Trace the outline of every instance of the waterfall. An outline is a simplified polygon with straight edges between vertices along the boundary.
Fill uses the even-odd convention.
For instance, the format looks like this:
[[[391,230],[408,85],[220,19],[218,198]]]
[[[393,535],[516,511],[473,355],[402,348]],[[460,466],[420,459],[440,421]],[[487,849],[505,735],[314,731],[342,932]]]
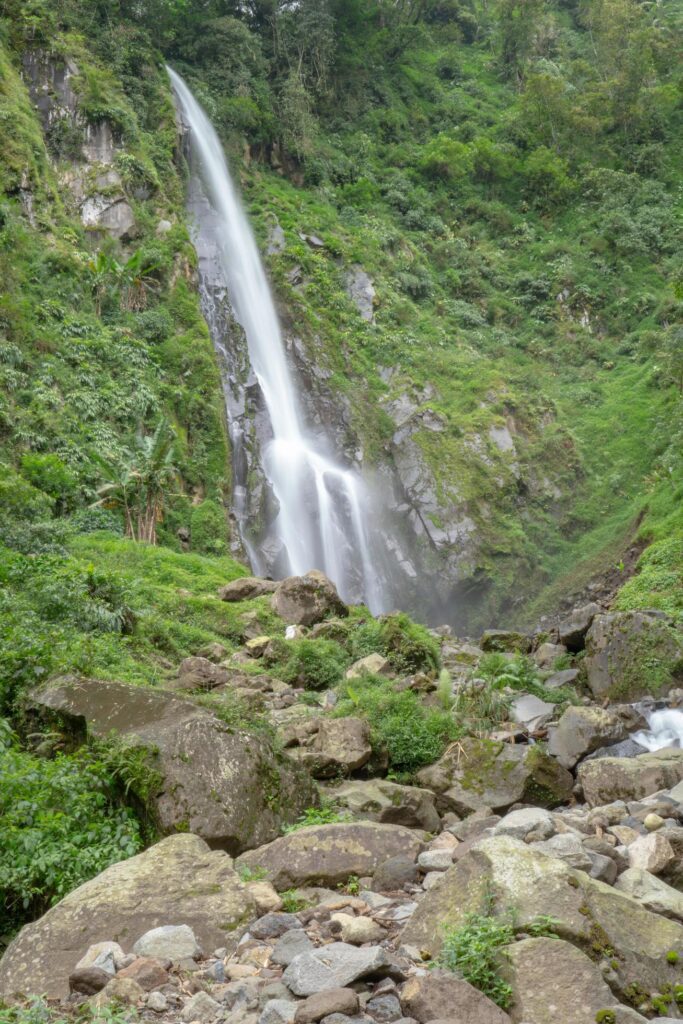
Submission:
[[[649,730],[642,730],[633,734],[631,738],[649,751],[654,751],[669,747],[683,747],[683,711],[671,708],[666,708],[646,713],[649,726]]]
[[[204,215],[192,225],[193,239],[200,255],[209,251],[214,265],[214,282],[221,277],[235,318],[244,330],[251,367],[261,393],[268,424],[268,436],[261,450],[261,469],[275,498],[273,515],[267,526],[267,544],[275,553],[267,564],[261,548],[248,533],[243,512],[248,496],[247,474],[243,471],[234,490],[234,504],[242,539],[255,571],[264,572],[276,562],[280,575],[301,575],[315,568],[321,569],[334,581],[345,600],[364,600],[374,613],[387,610],[388,600],[383,582],[384,573],[369,526],[373,511],[369,490],[361,474],[331,457],[306,428],[271,291],[251,228],[240,203],[220,142],[208,118],[182,78],[169,67],[168,71],[182,118],[189,129],[188,143],[191,184],[197,202],[203,205]],[[231,402],[226,401],[234,461],[246,460],[241,433]],[[205,310],[216,346],[224,352],[214,298],[205,288]],[[224,390],[232,385],[224,380]]]

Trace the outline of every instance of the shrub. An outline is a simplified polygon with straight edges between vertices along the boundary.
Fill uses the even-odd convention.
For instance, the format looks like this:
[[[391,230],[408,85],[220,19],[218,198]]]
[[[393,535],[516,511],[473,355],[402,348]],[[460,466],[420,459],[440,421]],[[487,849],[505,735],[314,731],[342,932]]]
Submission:
[[[444,710],[425,707],[415,693],[409,690],[397,692],[389,680],[374,676],[367,675],[346,686],[344,699],[339,704],[337,715],[360,715],[369,721],[373,749],[386,751],[391,771],[412,776],[419,768],[437,761],[451,740],[456,738],[457,730],[452,716]]]
[[[192,549],[200,553],[218,555],[224,554],[226,550],[227,527],[224,509],[215,501],[208,499],[192,509],[190,527]]]
[[[405,613],[396,613],[369,621],[354,632],[351,641],[351,652],[355,661],[375,651],[387,657],[393,669],[398,672],[437,671],[440,667],[440,648],[438,642],[425,627],[415,623]]]
[[[331,640],[311,640],[306,638],[287,642],[286,649],[288,656],[279,674],[283,681],[301,686],[309,690],[317,690],[330,689],[339,683],[348,664],[348,657],[338,643]]]
[[[51,502],[49,496],[9,468],[0,466],[0,521],[5,525],[8,518],[35,521],[41,519],[50,519],[52,511]]]
[[[22,458],[21,467],[22,474],[34,487],[48,495],[52,498],[55,504],[55,511],[64,512],[76,495],[78,485],[76,477],[67,465],[56,454],[27,454]]]
[[[138,852],[142,844],[139,826],[129,810],[119,806],[106,768],[87,751],[72,755],[58,754],[54,760],[45,760],[20,750],[5,724],[0,739],[0,829],[3,839],[0,849],[0,893],[10,927],[18,927],[24,920],[36,917],[76,887],[114,863]]]

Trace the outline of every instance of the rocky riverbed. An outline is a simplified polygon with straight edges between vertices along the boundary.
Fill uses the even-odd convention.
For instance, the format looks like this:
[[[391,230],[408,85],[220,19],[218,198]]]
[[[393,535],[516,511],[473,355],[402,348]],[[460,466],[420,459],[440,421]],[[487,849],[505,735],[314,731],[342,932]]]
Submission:
[[[0,963],[0,997],[10,1001],[40,994],[63,1013],[118,1004],[148,1021],[253,1024],[380,1024],[447,1021],[475,1024],[610,1024],[683,1018],[683,751],[678,730],[683,693],[677,686],[683,650],[679,632],[659,613],[615,613],[591,604],[533,634],[490,630],[476,643],[436,630],[443,668],[401,675],[379,651],[363,657],[346,671],[348,683],[368,677],[417,694],[427,708],[439,701],[457,718],[465,701],[484,700],[491,683],[477,676],[487,652],[497,652],[505,664],[534,666],[532,692],[502,684],[507,718],[454,739],[438,759],[407,779],[387,777],[387,762],[374,740],[373,723],[361,714],[338,717],[338,693],[322,690],[310,701],[295,682],[285,683],[267,670],[269,649],[283,638],[254,634],[228,659],[220,649],[199,651],[157,690],[71,677],[54,680],[31,695],[32,714],[100,738],[112,734],[152,754],[157,781],[148,798],[162,839],[137,857],[117,863],[76,890],[16,936]],[[289,638],[333,636],[346,611],[328,580],[314,574],[282,583],[240,579],[220,594],[226,602],[267,594]],[[268,722],[272,733],[257,736],[219,719],[205,697],[235,690]],[[473,956],[491,924],[502,940],[481,950],[493,965],[487,988],[452,951],[469,943]],[[570,686],[573,697],[558,703],[551,697]]]

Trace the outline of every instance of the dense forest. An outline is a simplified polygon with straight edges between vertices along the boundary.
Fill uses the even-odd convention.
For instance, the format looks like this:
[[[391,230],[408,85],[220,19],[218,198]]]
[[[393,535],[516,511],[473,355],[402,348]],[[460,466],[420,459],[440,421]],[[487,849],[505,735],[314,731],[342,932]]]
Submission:
[[[316,380],[337,435],[374,471],[393,466],[427,525],[424,573],[449,580],[442,618],[413,606],[376,621],[355,607],[345,628],[274,645],[266,673],[311,695],[341,685],[351,663],[379,652],[395,673],[445,674],[431,627],[448,621],[458,636],[478,636],[487,627],[530,629],[583,599],[605,598],[615,613],[653,609],[674,626],[683,618],[683,349],[681,4],[676,0],[0,0],[0,831],[1,944],[80,884],[163,834],[146,804],[155,780],[139,750],[93,737],[83,746],[59,722],[37,717],[27,697],[38,686],[63,675],[162,688],[184,660],[215,648],[239,660],[246,644],[285,630],[265,591],[234,604],[216,598],[217,591],[250,571],[233,514],[231,446],[219,363],[201,310],[195,253],[185,207],[188,174],[166,64],[182,74],[217,129],[244,199],[300,370]],[[414,692],[373,691],[367,679],[341,694],[339,709],[372,722],[374,746],[390,751],[381,771],[406,784],[460,740],[505,722],[510,703],[453,709],[449,697],[424,707]],[[491,650],[482,675],[489,685],[548,697],[517,643],[512,670]],[[272,729],[232,696],[220,708],[221,721],[275,744]],[[361,269],[372,297],[362,316],[348,281]],[[643,656],[654,694],[661,682],[657,658],[649,646]],[[570,646],[554,667],[566,670],[577,651]],[[563,687],[552,702],[581,703]]]

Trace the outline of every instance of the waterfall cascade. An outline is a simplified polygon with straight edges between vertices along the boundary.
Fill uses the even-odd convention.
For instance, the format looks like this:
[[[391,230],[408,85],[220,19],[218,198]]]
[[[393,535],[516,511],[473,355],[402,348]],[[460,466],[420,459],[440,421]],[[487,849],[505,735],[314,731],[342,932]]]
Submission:
[[[383,582],[382,558],[370,528],[373,506],[367,485],[359,472],[330,456],[306,429],[274,302],[251,228],[236,192],[217,133],[181,76],[168,69],[181,116],[189,129],[188,152],[191,174],[191,206],[202,208],[202,216],[193,223],[194,241],[202,264],[202,253],[212,261],[214,277],[221,276],[235,317],[245,332],[250,364],[259,387],[268,424],[269,436],[261,451],[261,467],[275,499],[272,520],[268,525],[270,547],[277,548],[277,556],[266,565],[239,512],[246,500],[247,479],[238,480],[235,489],[235,507],[242,538],[256,572],[272,571],[274,561],[280,574],[302,574],[314,568],[322,569],[335,583],[346,600],[364,600],[374,613],[387,610],[388,600]],[[240,427],[227,404],[235,459],[240,459]],[[215,310],[207,311],[214,342],[220,349]],[[213,303],[205,291],[205,313]]]
[[[653,751],[669,747],[683,747],[683,711],[671,708],[665,708],[646,713],[649,726],[649,730],[642,730],[633,734],[632,739],[648,750]]]

